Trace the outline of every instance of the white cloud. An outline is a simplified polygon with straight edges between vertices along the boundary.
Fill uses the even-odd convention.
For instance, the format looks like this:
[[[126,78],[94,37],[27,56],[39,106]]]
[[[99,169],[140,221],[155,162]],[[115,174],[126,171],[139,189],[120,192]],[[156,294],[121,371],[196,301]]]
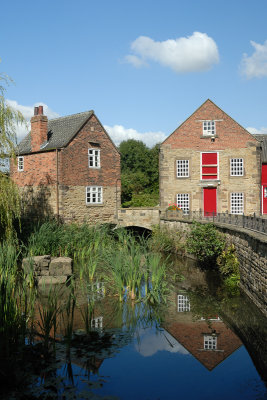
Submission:
[[[20,104],[19,105],[17,101],[13,100],[7,100],[8,105],[14,109],[21,112],[25,118],[26,122],[27,122],[27,126],[21,125],[19,124],[16,129],[17,133],[18,142],[20,142],[26,135],[29,132],[30,128],[30,120],[33,115],[35,106],[41,105],[43,106],[44,114],[45,115],[50,119],[56,118],[60,116],[58,114],[49,108],[45,103],[41,102],[36,102],[34,105],[30,106],[25,106]]]
[[[248,78],[261,78],[267,76],[267,39],[262,45],[255,42],[250,40],[250,42],[254,49],[254,53],[250,56],[245,53],[243,56],[241,63],[241,72]]]
[[[267,127],[262,127],[259,129],[252,127],[247,127],[246,129],[252,134],[267,134]]]
[[[141,133],[135,130],[136,129],[126,128],[121,125],[115,125],[112,127],[106,125],[104,126],[110,136],[116,145],[119,145],[121,141],[127,140],[130,139],[140,140],[144,142],[147,146],[151,147],[157,143],[159,143],[166,139],[166,134],[160,131],[156,132],[145,132]]]
[[[144,357],[149,357],[153,355],[159,351],[167,351],[173,353],[178,353],[186,355],[190,353],[179,343],[179,342],[166,331],[159,332],[157,335],[148,331],[147,333],[144,329],[143,334],[141,333],[140,342],[135,345],[136,350]]]
[[[140,58],[135,55],[128,55],[125,57],[125,61],[128,63],[133,65],[134,67],[139,68],[144,66],[148,66],[147,62]]]
[[[191,36],[174,39],[170,39],[165,41],[155,41],[149,37],[143,36],[138,37],[131,45],[131,49],[137,55],[129,55],[125,57],[126,62],[132,63],[135,67],[139,67],[146,63],[146,61],[154,61],[171,68],[178,73],[183,73],[209,70],[213,64],[219,63],[219,54],[217,46],[214,40],[205,33],[198,32],[194,32]]]

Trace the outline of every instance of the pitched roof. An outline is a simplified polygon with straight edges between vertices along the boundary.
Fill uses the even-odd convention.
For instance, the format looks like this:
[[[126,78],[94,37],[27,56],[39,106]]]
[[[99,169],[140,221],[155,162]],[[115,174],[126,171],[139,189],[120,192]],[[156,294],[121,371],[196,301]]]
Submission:
[[[262,162],[267,163],[267,134],[254,134],[253,136],[258,140],[261,142],[262,148]]]
[[[48,126],[47,133],[48,141],[42,144],[40,150],[43,151],[65,147],[89,118],[90,116],[94,114],[93,110],[85,112],[71,115],[54,119],[48,121]],[[29,133],[20,143],[18,146],[18,154],[26,154],[31,152],[31,134]]]
[[[199,106],[192,114],[175,129],[161,144],[161,145],[168,141],[169,138],[178,131],[178,129],[182,127],[192,116],[196,113],[207,103],[209,103],[216,107],[219,110],[226,115],[235,123],[241,128],[249,135],[252,136],[256,136],[254,135],[253,135],[242,126],[219,107],[211,100],[209,99],[207,99],[204,103]]]

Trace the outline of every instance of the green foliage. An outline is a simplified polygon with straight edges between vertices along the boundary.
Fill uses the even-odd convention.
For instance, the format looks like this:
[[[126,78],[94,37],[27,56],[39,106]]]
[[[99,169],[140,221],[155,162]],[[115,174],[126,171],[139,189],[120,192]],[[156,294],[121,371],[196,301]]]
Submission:
[[[217,259],[217,263],[219,267],[219,269],[221,273],[224,277],[224,282],[226,286],[230,289],[234,289],[234,288],[238,287],[240,281],[239,262],[236,256],[236,253],[235,246],[232,244],[224,250],[221,254]]]
[[[133,194],[131,200],[127,202],[124,202],[123,206],[126,207],[153,207],[158,205],[159,203],[159,195],[156,191],[156,193],[149,193]]]
[[[32,293],[26,286],[26,281],[18,266],[19,253],[15,245],[8,242],[0,243],[0,358],[2,362],[4,361],[5,369],[7,366],[5,362],[9,363],[11,356],[18,352],[20,348],[24,345],[26,335],[28,318],[31,315],[34,303]],[[0,383],[2,378],[1,364],[0,367]]]
[[[148,243],[149,248],[153,251],[167,254],[171,253],[176,254],[184,254],[185,247],[184,238],[183,232],[180,232],[157,226],[153,227],[152,235],[149,240]]]
[[[24,119],[21,113],[11,108],[6,101],[4,95],[6,90],[5,86],[11,82],[10,77],[0,74],[0,239],[12,239],[15,233],[13,226],[14,219],[20,217],[20,202],[18,190],[5,171],[7,168],[8,158],[12,163],[15,157],[16,135],[16,127],[18,123],[24,123]]]
[[[0,240],[3,239],[11,240],[15,235],[14,225],[13,224],[15,219],[20,217],[20,198],[17,187],[10,178],[6,175],[0,172]]]
[[[61,224],[54,220],[51,220],[37,226],[34,231],[30,236],[28,240],[28,253],[33,256],[36,255],[49,254],[53,256],[67,256],[79,259],[85,258],[91,251],[91,244],[95,245],[100,242],[102,246],[108,246],[110,241],[110,236],[108,233],[110,228],[107,226],[92,226],[85,224],[81,225],[73,224]]]
[[[143,142],[132,139],[121,142],[119,148],[121,155],[121,166],[122,174],[121,172],[122,190],[122,203],[124,207],[137,206],[146,206],[152,203],[152,206],[158,203],[159,179],[158,171],[159,149],[159,144],[155,145],[153,148],[149,149]],[[153,200],[149,201],[149,197],[145,196],[148,194],[153,194]]]
[[[199,262],[208,266],[213,263],[215,264],[217,257],[221,254],[225,247],[225,240],[223,235],[217,231],[214,225],[210,223],[204,224],[197,222],[193,222],[191,230],[187,237],[187,241],[186,246],[188,252],[196,256]]]
[[[239,273],[239,263],[236,254],[235,246],[233,244],[228,247],[221,253],[217,259],[217,264],[219,265],[219,269],[221,273],[225,276],[230,276],[228,275],[234,274],[238,275]]]

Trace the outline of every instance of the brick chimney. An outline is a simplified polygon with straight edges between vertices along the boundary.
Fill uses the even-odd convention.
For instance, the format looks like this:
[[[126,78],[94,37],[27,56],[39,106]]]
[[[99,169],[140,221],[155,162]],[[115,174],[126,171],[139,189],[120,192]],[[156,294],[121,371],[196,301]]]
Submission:
[[[37,106],[39,107],[34,107],[34,115],[31,119],[31,150],[34,151],[39,151],[42,144],[47,141],[47,128],[48,120],[47,116],[43,115],[43,106]]]

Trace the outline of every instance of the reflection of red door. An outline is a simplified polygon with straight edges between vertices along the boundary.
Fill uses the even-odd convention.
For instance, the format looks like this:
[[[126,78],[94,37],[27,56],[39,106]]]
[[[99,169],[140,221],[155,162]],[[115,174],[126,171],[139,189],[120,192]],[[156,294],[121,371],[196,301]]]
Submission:
[[[216,215],[217,211],[217,189],[215,188],[204,188],[204,216],[209,216]]]
[[[267,214],[267,186],[263,185],[262,188],[262,200],[263,210],[263,214]]]

